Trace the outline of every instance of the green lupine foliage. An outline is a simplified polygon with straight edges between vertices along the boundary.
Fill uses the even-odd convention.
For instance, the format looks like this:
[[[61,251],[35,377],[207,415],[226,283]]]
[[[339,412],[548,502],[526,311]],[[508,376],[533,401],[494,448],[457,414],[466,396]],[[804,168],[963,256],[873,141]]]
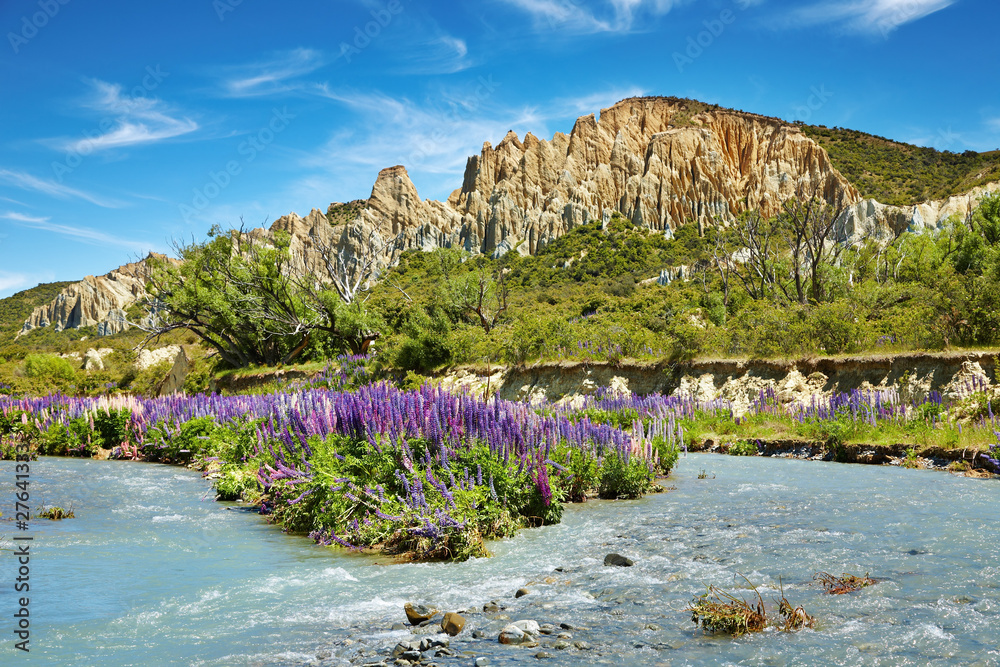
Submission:
[[[598,494],[601,499],[637,499],[648,493],[654,482],[654,476],[646,462],[637,458],[632,458],[627,461],[616,452],[612,452],[605,456],[601,467]]]

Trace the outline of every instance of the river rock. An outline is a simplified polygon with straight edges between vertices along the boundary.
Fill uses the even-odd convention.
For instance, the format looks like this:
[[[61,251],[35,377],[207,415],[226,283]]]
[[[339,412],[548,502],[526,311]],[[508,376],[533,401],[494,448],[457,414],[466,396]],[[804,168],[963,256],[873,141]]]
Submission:
[[[504,644],[521,644],[528,640],[526,634],[519,628],[511,624],[510,624],[502,629],[498,638],[499,643]]]
[[[429,620],[433,617],[435,610],[420,604],[407,603],[404,607],[404,611],[410,624],[417,625]]]
[[[630,567],[634,565],[634,561],[619,554],[613,553],[607,555],[604,560],[604,565],[607,566],[626,567]]]
[[[448,612],[445,615],[441,623],[442,630],[452,637],[460,633],[463,629],[466,622],[465,618],[455,612]]]
[[[394,659],[398,658],[404,655],[405,653],[419,649],[419,643],[407,641],[401,641],[393,649],[390,655]]]
[[[549,635],[554,633],[556,629],[556,626],[550,623],[539,624],[539,629],[541,634]]]
[[[533,637],[538,635],[538,625],[535,621],[523,620],[509,624],[502,629],[498,639],[501,644],[525,644],[533,642]]]
[[[535,620],[519,620],[510,624],[518,628],[527,634],[537,636],[540,634],[540,626]]]
[[[419,642],[411,641],[410,646],[421,652],[424,652],[436,648],[445,648],[449,646],[450,642],[447,638],[436,636],[438,637],[424,637]]]
[[[504,608],[499,605],[497,601],[492,601],[483,605],[483,612],[489,614],[493,614],[498,613]]]
[[[526,588],[521,588],[517,590],[515,594],[515,598],[519,598],[529,594],[531,592]]]

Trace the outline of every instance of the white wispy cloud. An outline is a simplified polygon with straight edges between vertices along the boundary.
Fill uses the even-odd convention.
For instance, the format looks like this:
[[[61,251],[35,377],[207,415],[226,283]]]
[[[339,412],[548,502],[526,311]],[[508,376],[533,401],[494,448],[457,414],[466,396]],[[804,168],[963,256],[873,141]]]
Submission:
[[[9,220],[20,226],[51,232],[94,245],[109,245],[126,248],[136,252],[143,253],[147,252],[153,248],[152,244],[123,238],[89,228],[55,223],[51,222],[51,218],[25,215],[17,212],[8,212],[0,214],[0,219]]]
[[[566,31],[583,34],[631,32],[640,19],[659,16],[667,13],[675,6],[681,3],[677,0],[600,0],[587,5],[573,0],[501,0],[499,1],[531,15],[536,29]]]
[[[467,69],[476,64],[468,57],[468,47],[466,41],[448,34],[441,33],[435,36],[408,43],[402,51],[406,54],[406,63],[398,72],[408,74],[453,74]]]
[[[792,27],[831,24],[849,31],[887,36],[898,27],[953,5],[958,0],[828,0],[792,11],[788,16],[786,23]]]
[[[286,93],[310,87],[312,84],[302,81],[303,77],[315,71],[326,64],[322,53],[314,49],[299,48],[278,55],[268,60],[260,61],[232,69],[222,84],[223,89],[229,97],[254,97]]]
[[[49,222],[50,218],[27,215],[16,212],[8,212],[0,214],[0,218],[28,224],[35,223],[44,223]]]
[[[327,146],[336,152],[338,159],[369,167],[380,168],[398,164],[436,174],[461,172],[470,153],[478,151],[484,139],[492,137],[502,138],[508,130],[535,118],[534,112],[490,110],[484,114],[483,109],[490,93],[487,86],[475,87],[466,96],[455,94],[442,96],[443,103],[437,101],[424,104],[379,93],[341,93],[326,89],[326,96],[355,112],[360,123],[350,132],[337,133]]]
[[[27,286],[29,283],[29,278],[26,274],[20,273],[12,273],[0,271],[0,294],[10,291],[13,291],[18,288]]]
[[[75,198],[81,199],[105,208],[120,208],[125,205],[114,200],[105,199],[77,189],[69,187],[54,181],[38,178],[24,172],[0,169],[0,180],[21,189],[39,192],[62,199]]]
[[[198,123],[186,117],[179,116],[168,104],[157,98],[142,96],[133,96],[126,93],[121,85],[98,80],[89,80],[93,92],[85,106],[102,115],[101,130],[79,139],[62,138],[46,140],[46,143],[59,149],[85,155],[98,151],[152,143],[192,133],[199,129]]]

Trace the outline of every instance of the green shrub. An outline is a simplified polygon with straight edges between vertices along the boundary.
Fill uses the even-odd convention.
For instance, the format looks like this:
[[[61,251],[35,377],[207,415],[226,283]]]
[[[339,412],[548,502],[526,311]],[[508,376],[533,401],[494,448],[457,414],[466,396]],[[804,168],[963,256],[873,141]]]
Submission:
[[[160,385],[164,382],[174,363],[169,360],[165,360],[137,372],[135,376],[127,386],[132,393],[150,397],[154,396],[158,393]]]
[[[448,363],[451,359],[448,338],[450,326],[442,312],[434,309],[433,316],[424,309],[418,307],[410,310],[405,323],[402,328],[403,337],[396,356],[396,366],[404,370],[413,370],[426,373]]]
[[[616,452],[610,452],[605,456],[601,467],[598,494],[601,499],[634,499],[642,497],[649,489],[653,481],[653,476],[647,463],[637,458],[632,458],[627,461]]]
[[[746,440],[738,441],[730,444],[727,450],[727,454],[734,456],[756,456],[758,453],[758,448],[756,444]]]
[[[810,314],[810,319],[816,339],[827,353],[834,354],[858,351],[863,345],[862,339],[864,328],[858,321],[854,308],[847,301],[838,301],[831,303],[824,303],[816,306]]]
[[[56,381],[71,382],[76,379],[76,370],[67,359],[51,354],[29,354],[24,359],[23,366],[25,377]]]
[[[133,439],[132,426],[132,414],[127,408],[118,410],[98,410],[93,416],[94,434],[100,445],[107,449],[111,449],[124,443],[130,443]]]
[[[676,444],[672,445],[668,444],[667,438],[662,437],[653,438],[653,445],[658,455],[658,464],[660,472],[665,476],[669,475],[679,459],[680,449]]]
[[[571,502],[585,502],[587,493],[597,487],[600,479],[600,468],[597,459],[593,456],[577,448],[568,448],[564,446],[557,450],[555,458],[560,461],[567,461],[568,473],[558,477],[557,482],[566,498]]]

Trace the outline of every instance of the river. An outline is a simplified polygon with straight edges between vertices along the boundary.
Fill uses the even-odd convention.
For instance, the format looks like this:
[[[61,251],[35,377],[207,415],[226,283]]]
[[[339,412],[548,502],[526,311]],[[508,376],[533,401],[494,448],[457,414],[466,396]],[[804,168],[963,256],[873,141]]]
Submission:
[[[31,654],[15,652],[13,630],[15,560],[10,550],[14,524],[0,522],[0,619],[0,663],[34,665],[342,665],[379,660],[399,641],[412,638],[409,630],[392,630],[408,600],[447,610],[477,608],[494,599],[506,606],[503,616],[574,626],[569,649],[553,649],[554,636],[543,638],[540,648],[508,647],[495,642],[504,620],[480,613],[468,614],[466,630],[450,644],[462,656],[435,658],[437,664],[471,665],[472,655],[487,656],[490,664],[538,664],[534,654],[546,650],[553,665],[1000,665],[1000,563],[996,481],[967,479],[940,472],[780,459],[693,454],[681,460],[665,492],[636,501],[596,502],[568,506],[562,523],[489,545],[495,557],[456,564],[404,564],[317,547],[305,538],[286,535],[237,504],[214,502],[209,482],[190,470],[153,464],[46,458],[32,464],[31,502],[73,507],[76,519],[31,522]],[[787,598],[817,618],[816,628],[791,634],[773,631],[738,639],[702,634],[682,608],[709,583],[748,596],[739,573],[754,582],[771,608],[780,578]],[[810,579],[820,571],[874,576],[882,583],[849,595],[829,596]],[[0,507],[6,520],[13,514],[13,463],[1,463]],[[636,560],[632,568],[604,567],[604,556],[614,551]],[[487,631],[489,639],[471,639],[475,629]],[[516,600],[512,594],[523,586],[532,592]]]

